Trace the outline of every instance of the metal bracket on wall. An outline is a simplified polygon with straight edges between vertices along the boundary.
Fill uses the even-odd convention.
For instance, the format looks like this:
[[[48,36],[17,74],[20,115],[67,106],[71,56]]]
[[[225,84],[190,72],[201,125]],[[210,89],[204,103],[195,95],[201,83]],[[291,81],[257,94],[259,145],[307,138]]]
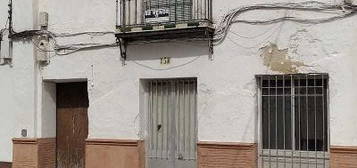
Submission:
[[[208,42],[209,44],[208,43],[209,47],[209,59],[212,60],[213,60],[214,48],[213,43],[213,39],[210,38]]]
[[[9,31],[9,38],[11,38],[13,31],[13,4],[12,0],[9,0],[9,4],[8,5],[9,9],[8,10],[8,14],[9,28],[8,27]]]
[[[211,34],[207,31],[206,32],[206,36],[208,40],[209,54],[209,59],[212,60],[213,60],[214,48],[213,39],[213,35]]]
[[[121,58],[123,66],[127,64],[125,62],[127,58],[127,41],[125,41],[125,40],[121,38],[117,38],[117,43],[120,49]]]

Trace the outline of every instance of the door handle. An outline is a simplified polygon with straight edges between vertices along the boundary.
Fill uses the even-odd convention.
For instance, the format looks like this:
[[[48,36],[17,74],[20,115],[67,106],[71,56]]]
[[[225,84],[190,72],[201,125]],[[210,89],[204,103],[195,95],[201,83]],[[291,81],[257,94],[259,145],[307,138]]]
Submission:
[[[180,154],[182,153],[178,154],[178,160],[184,160],[184,158],[182,154]]]

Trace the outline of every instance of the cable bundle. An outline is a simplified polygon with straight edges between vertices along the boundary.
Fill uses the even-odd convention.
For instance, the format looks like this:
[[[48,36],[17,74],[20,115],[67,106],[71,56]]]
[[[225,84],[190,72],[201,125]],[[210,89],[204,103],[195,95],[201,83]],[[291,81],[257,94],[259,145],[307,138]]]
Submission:
[[[349,17],[356,14],[357,8],[352,6],[340,5],[333,5],[315,1],[306,1],[308,2],[296,3],[285,3],[263,4],[242,7],[232,10],[225,15],[219,25],[217,26],[214,39],[214,44],[217,45],[222,43],[226,37],[231,25],[234,23],[243,23],[255,25],[266,25],[284,21],[289,21],[301,23],[306,24],[316,24],[329,22]],[[241,20],[235,19],[242,14],[254,10],[285,10],[308,11],[318,12],[331,11],[335,11],[343,13],[336,16],[331,17],[322,19],[305,19],[294,17],[281,17],[276,19],[268,20]]]

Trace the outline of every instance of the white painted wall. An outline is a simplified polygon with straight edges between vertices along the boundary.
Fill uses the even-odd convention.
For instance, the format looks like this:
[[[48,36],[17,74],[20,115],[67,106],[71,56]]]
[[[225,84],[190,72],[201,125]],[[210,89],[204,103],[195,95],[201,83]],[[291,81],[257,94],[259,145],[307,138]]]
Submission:
[[[12,161],[12,138],[17,137],[21,137],[21,129],[27,129],[29,137],[34,137],[34,73],[33,52],[33,48],[29,41],[21,41],[19,42],[14,42],[13,55],[13,62],[12,66],[0,66],[0,115],[1,113],[0,122],[0,147],[1,145],[0,154],[0,161]],[[32,0],[26,1],[14,1],[14,27],[15,31],[22,31],[28,29],[32,29],[33,24],[32,9]],[[6,22],[8,9],[8,1],[4,0],[0,2],[0,25],[2,29]]]
[[[127,66],[122,66],[118,48],[114,48],[79,52],[68,56],[53,56],[49,65],[41,67],[40,79],[53,81],[67,79],[88,79],[88,86],[90,106],[89,111],[89,138],[112,138],[135,139],[140,137],[140,122],[139,97],[140,79],[150,78],[198,77],[198,84],[199,140],[238,142],[256,142],[256,90],[254,74],[276,74],[263,65],[263,60],[260,55],[259,49],[269,43],[276,43],[280,49],[289,49],[289,55],[291,59],[303,62],[309,66],[299,68],[299,72],[317,72],[330,73],[330,89],[331,145],[357,145],[357,134],[354,133],[357,127],[353,120],[357,117],[356,108],[357,92],[353,89],[357,84],[357,68],[354,64],[357,60],[356,54],[357,36],[357,16],[347,19],[319,25],[305,25],[288,22],[265,26],[256,26],[240,24],[233,25],[231,30],[242,37],[230,33],[224,43],[214,48],[215,52],[213,61],[208,59],[208,48],[206,43],[198,42],[176,42],[129,46]],[[31,45],[19,43],[16,50],[14,65],[19,64],[19,70],[4,67],[0,67],[1,81],[0,93],[4,92],[6,96],[0,95],[0,99],[7,102],[2,109],[9,111],[3,114],[12,119],[0,123],[7,126],[12,124],[13,130],[0,129],[0,138],[18,136],[18,127],[28,127],[32,136],[34,106],[33,102],[34,88],[33,65]],[[115,0],[103,0],[99,1],[91,0],[82,1],[64,0],[47,0],[39,2],[39,10],[46,10],[49,14],[49,30],[58,33],[70,33],[88,31],[114,31],[115,21]],[[214,0],[214,21],[217,23],[224,13],[233,8],[263,2],[256,0],[228,0],[222,1]],[[59,44],[65,44],[79,42],[114,42],[115,38],[111,35],[100,37],[83,35],[77,38],[65,38],[59,39]],[[252,12],[243,16],[252,19],[278,17],[288,14],[295,14],[291,11],[271,12]],[[42,118],[37,125],[45,127],[47,108],[42,108],[41,115],[37,116]],[[167,66],[160,65],[159,58],[164,56],[172,57],[171,64]],[[11,148],[9,146],[0,156],[0,160],[9,160]],[[265,3],[280,2],[286,2],[282,0],[266,0]],[[326,0],[323,2],[339,3],[333,0]],[[301,17],[315,17],[311,13]],[[1,145],[12,145],[9,143]]]

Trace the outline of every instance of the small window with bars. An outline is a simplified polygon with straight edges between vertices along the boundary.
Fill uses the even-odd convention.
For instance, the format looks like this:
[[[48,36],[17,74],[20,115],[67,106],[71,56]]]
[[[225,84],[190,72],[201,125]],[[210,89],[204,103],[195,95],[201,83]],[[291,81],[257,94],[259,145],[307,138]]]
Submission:
[[[295,75],[265,75],[257,76],[259,95],[258,99],[259,103],[260,127],[260,152],[259,150],[260,167],[279,168],[291,167],[324,168],[328,168],[328,147],[329,143],[328,118],[328,74],[297,74]]]

